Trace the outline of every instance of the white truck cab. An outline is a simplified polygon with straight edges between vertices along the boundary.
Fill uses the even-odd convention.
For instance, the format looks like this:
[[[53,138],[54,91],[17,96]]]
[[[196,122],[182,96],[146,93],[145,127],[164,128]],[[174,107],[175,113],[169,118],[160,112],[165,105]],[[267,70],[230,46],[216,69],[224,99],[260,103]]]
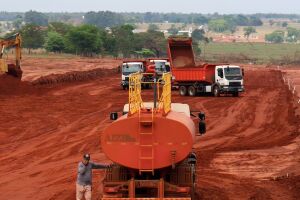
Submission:
[[[215,71],[215,85],[219,86],[218,87],[214,87],[214,95],[217,96],[221,93],[232,93],[234,96],[238,96],[239,92],[243,92],[244,90],[244,82],[243,78],[244,76],[244,72],[242,68],[241,70],[241,67],[233,65],[222,65],[220,66],[216,66]]]
[[[170,72],[170,62],[166,61],[168,60],[160,59],[152,59],[151,58],[150,63],[153,63],[155,66],[155,72],[159,74],[166,73],[166,72]]]
[[[125,89],[129,87],[129,78],[130,74],[138,72],[142,72],[141,73],[145,71],[145,67],[143,62],[123,62],[122,67],[122,78],[121,85],[123,89]]]

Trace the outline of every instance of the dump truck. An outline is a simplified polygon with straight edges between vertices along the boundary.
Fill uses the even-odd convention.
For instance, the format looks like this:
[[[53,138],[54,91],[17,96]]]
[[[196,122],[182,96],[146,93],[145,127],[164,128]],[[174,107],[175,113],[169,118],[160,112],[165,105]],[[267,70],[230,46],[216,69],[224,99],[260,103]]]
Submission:
[[[149,58],[147,59],[146,60],[146,64],[145,73],[143,73],[143,81],[142,88],[148,89],[152,87],[151,81],[152,82],[153,82],[155,76],[159,78],[161,78],[163,73],[170,72],[170,64],[167,58]]]
[[[151,86],[151,82],[153,82],[154,76],[157,75],[161,77],[162,74],[170,71],[170,64],[167,58],[149,58],[146,60],[142,59],[130,60],[124,60],[122,64],[122,78],[121,85],[124,90],[129,88],[129,76],[134,73],[139,72],[143,73],[142,80],[143,83],[142,86],[143,89],[149,89]]]
[[[168,54],[171,66],[172,75],[173,83],[174,87],[178,88],[180,96],[195,96],[200,93],[209,93],[215,96],[220,96],[220,94],[231,94],[238,97],[240,92],[244,92],[244,70],[239,66],[227,64],[204,64],[198,65],[196,64],[192,46],[192,39],[184,37],[172,37],[168,39]]]
[[[155,73],[161,75],[164,73],[169,72],[170,72],[170,63],[168,58],[148,58],[147,61],[146,69],[146,73]]]
[[[138,59],[136,60],[124,60],[121,66],[121,86],[124,90],[129,88],[129,76],[134,73],[140,72],[142,73],[146,71],[146,60],[142,59]]]
[[[196,122],[188,104],[176,103],[171,102],[171,73],[164,73],[161,78],[154,78],[153,87],[153,101],[143,101],[142,92],[142,74],[136,73],[129,76],[129,103],[125,104],[120,118],[118,112],[111,112],[110,119],[114,121],[109,125],[105,129],[101,135],[101,148],[104,153],[114,164],[108,168],[103,183],[103,196],[102,200],[111,200],[140,199],[169,199],[188,200],[195,199],[196,181],[196,168],[197,158],[196,154],[193,150],[193,145],[197,137],[206,132],[205,119],[205,113],[199,112],[196,118]]]
[[[21,35],[18,33],[15,34],[5,39],[0,39],[0,74],[7,74],[15,77],[21,80],[22,76],[21,63],[21,41],[22,43]],[[5,49],[10,48],[12,47],[15,48],[15,63],[7,63],[7,60],[3,57],[4,55]]]

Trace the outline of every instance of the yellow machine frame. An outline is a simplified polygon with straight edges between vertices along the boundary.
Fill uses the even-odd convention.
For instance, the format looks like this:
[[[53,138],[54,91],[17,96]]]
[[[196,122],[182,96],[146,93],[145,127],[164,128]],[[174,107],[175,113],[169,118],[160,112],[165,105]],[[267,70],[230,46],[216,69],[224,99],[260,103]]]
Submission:
[[[21,56],[22,58],[21,51],[21,44],[22,42],[21,35],[18,33],[6,39],[2,40],[0,40],[0,72],[5,73],[12,73],[10,74],[21,78],[22,74],[21,67],[20,69]],[[15,68],[13,69],[9,69],[5,59],[3,57],[4,52],[5,48],[9,48],[10,47],[15,47]]]
[[[148,82],[142,82],[142,78],[143,74],[141,73],[135,73],[130,75],[129,80],[129,113],[132,114],[139,112],[144,106],[141,94],[142,88],[141,90],[141,85],[144,83],[150,83]],[[165,114],[167,114],[171,109],[171,74],[169,73],[163,73],[162,78],[157,81],[157,82],[152,84],[157,84],[158,91],[158,95],[157,96],[159,100],[158,104],[158,108],[156,110],[152,110],[156,112],[161,111]],[[162,86],[162,92],[160,96],[159,87],[161,84]]]

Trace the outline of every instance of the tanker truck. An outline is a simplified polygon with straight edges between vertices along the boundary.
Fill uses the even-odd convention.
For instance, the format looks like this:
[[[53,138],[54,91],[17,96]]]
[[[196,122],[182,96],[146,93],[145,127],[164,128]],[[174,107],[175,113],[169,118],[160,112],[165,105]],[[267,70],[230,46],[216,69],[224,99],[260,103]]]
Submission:
[[[161,199],[175,198],[179,200],[189,200],[195,198],[196,176],[195,169],[197,161],[196,153],[192,149],[197,136],[206,133],[205,118],[205,114],[200,112],[197,117],[191,113],[189,105],[178,103],[171,103],[171,73],[164,73],[161,78],[155,77],[153,81],[153,101],[148,102],[144,102],[141,95],[141,79],[143,75],[139,73],[129,75],[129,102],[124,106],[122,114],[119,118],[119,112],[112,112],[109,119],[114,120],[103,132],[101,139],[101,146],[104,153],[114,163],[111,167],[107,169],[103,185],[103,200],[142,199],[142,198]],[[194,120],[199,120],[198,131],[196,131],[196,126]]]
[[[195,61],[192,45],[192,39],[184,37],[172,37],[168,39],[168,53],[172,69],[173,81],[173,86],[179,89],[179,94],[182,96],[190,95],[188,96],[195,96],[200,93],[207,93],[212,94],[215,96],[220,96],[220,94],[231,94],[238,97],[240,92],[244,92],[244,73],[243,69],[239,66],[227,64],[207,64],[197,65]]]

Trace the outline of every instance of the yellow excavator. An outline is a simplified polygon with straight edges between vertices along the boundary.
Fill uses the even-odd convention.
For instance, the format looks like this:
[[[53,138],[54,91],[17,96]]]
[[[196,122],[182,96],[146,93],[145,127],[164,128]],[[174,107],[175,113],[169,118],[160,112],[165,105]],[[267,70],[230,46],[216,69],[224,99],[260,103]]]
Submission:
[[[7,74],[15,77],[19,79],[23,78],[22,77],[22,73],[23,73],[21,69],[21,56],[22,58],[21,51],[21,45],[22,41],[21,36],[19,33],[17,33],[5,39],[0,39],[0,74]],[[3,59],[5,49],[8,48],[10,48],[13,47],[15,48],[15,55],[16,55],[15,59],[15,63],[16,64],[12,63],[7,64],[7,61],[4,57]]]

